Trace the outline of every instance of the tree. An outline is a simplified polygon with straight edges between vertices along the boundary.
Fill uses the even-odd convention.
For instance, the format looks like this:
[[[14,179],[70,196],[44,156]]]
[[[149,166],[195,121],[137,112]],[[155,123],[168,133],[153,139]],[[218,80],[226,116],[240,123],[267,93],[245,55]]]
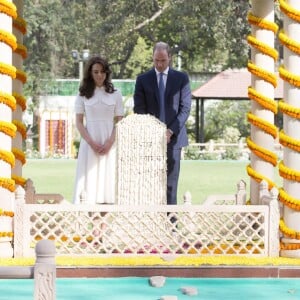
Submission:
[[[240,67],[246,65],[248,57],[249,48],[246,42],[246,35],[250,30],[246,18],[249,8],[249,1],[229,0],[148,0],[103,0],[99,1],[91,0],[26,0],[24,4],[24,17],[28,25],[28,31],[23,43],[28,47],[29,56],[24,63],[24,68],[28,75],[28,82],[25,87],[25,96],[32,98],[31,110],[38,106],[40,95],[45,92],[45,85],[57,78],[72,78],[77,77],[78,63],[72,59],[71,52],[74,48],[80,52],[84,49],[89,49],[91,54],[99,54],[109,59],[113,70],[113,77],[122,79],[131,78],[151,67],[152,63],[151,57],[153,44],[159,40],[168,41],[173,51],[173,61],[180,55],[182,63],[182,69],[188,73],[201,72],[218,72],[231,67]],[[209,130],[208,135],[215,133]]]
[[[216,140],[220,138],[224,138],[226,129],[230,127],[239,129],[240,137],[248,137],[250,134],[250,128],[249,124],[247,120],[247,113],[250,109],[250,101],[247,100],[243,101],[233,101],[226,100],[222,101],[217,101],[212,104],[206,108],[205,121],[205,141],[208,141],[212,139]]]
[[[180,50],[182,58],[182,68],[188,72],[220,71],[224,68],[242,66],[246,65],[248,54],[248,47],[245,41],[245,36],[249,29],[246,17],[250,4],[246,1],[202,0],[154,0],[150,1],[140,0],[104,0],[100,1],[88,0],[29,0],[24,3],[24,16],[28,24],[28,33],[25,39],[25,43],[31,53],[30,57],[25,63],[26,70],[34,76],[40,77],[40,72],[36,72],[36,68],[49,74],[46,78],[62,78],[74,77],[74,62],[71,57],[71,49],[81,50],[89,47],[91,54],[100,54],[107,57],[113,66],[115,78],[129,78],[136,73],[131,65],[136,65],[138,70],[144,71],[149,65],[147,58],[154,43],[159,40],[168,41],[176,56]],[[141,49],[139,42],[142,38],[145,42],[145,48]],[[136,47],[139,47],[139,56],[136,57]],[[235,47],[238,42],[240,47]]]

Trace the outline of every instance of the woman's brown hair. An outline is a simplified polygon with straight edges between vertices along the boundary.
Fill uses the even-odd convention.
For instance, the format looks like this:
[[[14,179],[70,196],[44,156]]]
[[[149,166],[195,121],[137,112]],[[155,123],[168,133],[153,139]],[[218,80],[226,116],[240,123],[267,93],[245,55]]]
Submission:
[[[92,97],[94,93],[95,87],[95,83],[92,76],[92,68],[94,64],[99,64],[103,67],[103,71],[106,73],[106,77],[103,84],[104,88],[107,93],[112,93],[116,90],[115,89],[112,82],[111,81],[111,73],[112,73],[109,65],[107,61],[103,58],[99,56],[94,56],[90,58],[86,64],[84,73],[82,81],[80,85],[79,90],[80,96],[84,96],[88,99]]]

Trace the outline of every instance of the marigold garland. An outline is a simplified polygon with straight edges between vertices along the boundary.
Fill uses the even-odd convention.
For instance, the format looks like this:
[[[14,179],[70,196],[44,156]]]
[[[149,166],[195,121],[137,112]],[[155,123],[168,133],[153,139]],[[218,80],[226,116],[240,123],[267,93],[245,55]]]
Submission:
[[[280,250],[299,250],[300,248],[300,243],[284,243],[280,242]]]
[[[16,79],[20,80],[24,85],[27,81],[27,76],[25,72],[21,70],[16,70]]]
[[[0,177],[0,187],[4,188],[12,192],[16,191],[15,190],[15,184],[14,180],[13,180],[9,178]]]
[[[286,192],[285,192],[283,188],[280,188],[279,191],[279,199],[284,205],[289,207],[294,210],[299,211],[300,211],[300,199],[297,199],[291,196]]]
[[[17,48],[17,44],[16,37],[12,34],[9,32],[0,29],[0,42],[3,42],[12,48],[12,50],[15,50]]]
[[[290,168],[284,165],[283,161],[282,160],[279,164],[279,172],[280,176],[284,178],[289,180],[294,181],[300,182],[300,172]]]
[[[22,109],[22,111],[25,111],[27,106],[26,105],[26,99],[21,95],[15,92],[13,92],[13,96],[15,97],[17,103]]]
[[[292,73],[288,71],[282,66],[280,66],[279,69],[279,73],[281,78],[285,81],[299,88],[300,86],[300,77],[299,75],[295,75]]]
[[[248,21],[249,23],[258,27],[262,29],[269,30],[275,33],[277,33],[278,29],[278,25],[275,23],[262,18],[257,17],[255,16],[250,12],[248,15]]]
[[[268,162],[274,166],[278,165],[277,164],[277,155],[269,150],[257,145],[248,137],[246,141],[249,148],[253,153],[262,159]]]
[[[2,160],[9,164],[12,168],[15,166],[15,157],[11,151],[4,150],[0,149],[0,160]]]
[[[2,74],[10,76],[13,79],[17,78],[16,77],[16,69],[15,67],[5,63],[0,62],[0,73],[2,73]]]
[[[14,137],[15,137],[17,129],[17,127],[13,124],[9,122],[4,121],[0,121],[0,132],[2,132],[7,135],[13,138]]]
[[[277,103],[272,99],[258,92],[250,86],[248,89],[248,97],[252,100],[256,102],[264,108],[274,113],[277,113]],[[249,138],[247,138],[247,144],[250,150],[258,157],[274,166],[277,166],[277,155],[274,153],[256,144]],[[274,73],[264,69],[254,64],[253,62],[249,61],[247,65],[248,71],[253,75],[264,80],[272,85],[275,89],[277,85],[277,77]],[[275,139],[277,136],[277,129],[275,125],[249,112],[247,115],[248,122],[270,135]],[[248,44],[255,48],[263,54],[272,57],[275,62],[278,58],[278,52],[266,43],[259,40],[252,35],[248,35],[247,40]],[[276,34],[279,27],[274,22],[254,16],[251,12],[248,15],[248,22],[264,30],[269,30]],[[268,184],[268,190],[272,189],[276,184],[268,178],[254,170],[249,164],[247,167],[247,174],[259,183],[264,179]]]
[[[277,137],[277,131],[278,131],[276,126],[268,122],[261,118],[260,118],[249,112],[247,115],[248,121],[253,125],[260,128],[260,129],[269,134],[275,138]]]
[[[247,40],[247,41],[250,45],[258,50],[264,54],[269,56],[273,58],[275,62],[278,58],[278,51],[267,44],[260,41],[252,35],[248,35]]]
[[[278,110],[277,103],[272,99],[263,95],[250,86],[248,88],[248,96],[250,99],[255,101],[266,109],[271,111],[276,114]]]
[[[23,140],[24,138],[25,140],[27,135],[26,128],[25,124],[18,120],[13,120],[12,123],[16,126],[17,130],[22,136]]]
[[[13,27],[17,29],[24,35],[26,34],[27,30],[27,25],[25,20],[19,16],[13,21]]]
[[[244,266],[297,266],[300,264],[300,260],[296,258],[260,256],[256,257],[250,256],[232,255],[228,256],[222,255],[181,255],[171,260],[167,260],[162,257],[151,255],[153,256],[139,256],[114,256],[112,257],[76,256],[71,257],[67,256],[55,256],[55,262],[57,266],[65,266],[78,267],[82,266],[86,267],[90,266],[92,267],[99,266],[103,267],[120,266],[122,267],[127,266],[147,266],[151,267],[160,266],[177,266],[181,267],[186,266],[218,266],[222,265],[237,266],[237,267]],[[35,263],[35,257],[25,257],[17,258],[0,258],[0,262],[1,266],[33,266]]]
[[[279,133],[279,140],[280,144],[293,150],[297,152],[300,152],[300,140],[297,140],[287,135],[281,130]]]
[[[283,219],[281,218],[279,222],[279,228],[280,230],[284,235],[293,239],[298,239],[299,241],[300,237],[300,232],[296,231],[295,230],[290,228],[286,226]]]
[[[5,0],[0,0],[0,12],[1,12],[13,18],[14,20],[17,16],[17,11],[16,6],[12,3]]]
[[[268,190],[271,190],[274,186],[275,188],[276,184],[268,178],[261,174],[257,172],[252,168],[250,164],[247,167],[247,172],[249,176],[253,178],[256,182],[260,183],[263,179],[264,180],[268,183]]]
[[[222,255],[218,256],[203,256],[199,255],[193,256],[188,255],[188,256],[183,255],[175,258],[172,260],[166,260],[158,256],[128,257],[97,257],[77,256],[79,257],[58,256],[55,258],[56,265],[67,266],[122,266],[155,266],[159,265],[172,266],[189,266],[228,265],[233,266],[231,265],[239,266],[244,265],[248,266],[269,265],[280,265],[278,266],[289,265],[294,266],[299,264],[299,259],[295,258],[277,257],[266,257],[240,256],[234,255],[226,256]],[[22,266],[34,265],[34,258],[11,258],[0,261],[1,265],[24,265]]]
[[[23,166],[26,162],[26,158],[25,153],[21,150],[16,148],[12,148],[12,153],[13,153],[15,158],[21,162]]]
[[[300,182],[300,172],[287,167],[286,167],[282,161],[279,165],[279,173],[284,179]],[[298,152],[300,151],[300,142],[293,138],[286,135],[282,130],[279,134],[280,142],[282,145],[291,149]],[[288,71],[282,66],[280,66],[279,71],[280,77],[288,83],[297,87],[300,87],[300,76],[295,75]],[[287,194],[281,189],[279,196],[280,201],[290,208],[295,210],[300,211],[299,201],[291,196]],[[281,100],[279,103],[279,107],[282,112],[294,118],[300,118],[300,109],[294,107],[286,103]],[[299,44],[286,37],[282,32],[280,35],[280,39],[283,44],[292,51],[293,51],[299,54]],[[291,237],[298,236],[298,233],[286,227],[283,222],[282,226],[281,231],[285,234]],[[292,16],[286,14],[290,17]]]
[[[280,110],[285,114],[290,116],[291,117],[298,119],[300,119],[300,108],[297,108],[285,102],[283,101],[285,100],[280,100],[278,104]]]
[[[19,44],[18,42],[17,47],[15,50],[15,54],[16,53],[22,56],[23,59],[26,59],[27,57],[27,49],[23,44]]]
[[[297,54],[300,54],[300,43],[297,42],[290,38],[281,30],[279,34],[279,39],[282,44],[286,47],[293,52]]]
[[[14,216],[14,212],[12,211],[5,211],[2,209],[0,209],[0,216],[14,217],[12,216]]]
[[[2,103],[8,106],[13,110],[17,109],[16,108],[16,101],[15,97],[7,93],[3,92],[0,91],[0,103]]]
[[[12,238],[14,236],[13,232],[0,232],[0,238],[7,237]]]
[[[23,177],[13,174],[12,177],[13,181],[14,179],[15,184],[19,185],[23,187],[25,187],[26,181],[27,179]]]
[[[258,77],[261,78],[274,86],[275,89],[277,85],[277,78],[275,74],[271,72],[267,71],[262,68],[257,66],[251,62],[248,62],[248,63],[247,67],[249,72]]]
[[[295,9],[291,6],[287,4],[285,0],[279,0],[280,6],[281,11],[285,13],[289,18],[295,21],[300,22],[300,11]]]

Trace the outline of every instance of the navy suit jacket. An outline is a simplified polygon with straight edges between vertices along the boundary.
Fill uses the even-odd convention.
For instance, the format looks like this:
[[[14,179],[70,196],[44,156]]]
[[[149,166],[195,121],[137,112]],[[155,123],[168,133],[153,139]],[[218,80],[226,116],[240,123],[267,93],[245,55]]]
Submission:
[[[166,120],[165,122],[168,129],[172,130],[173,134],[168,147],[177,148],[181,148],[188,145],[188,139],[185,124],[190,113],[191,105],[191,93],[188,76],[185,73],[169,68],[165,91],[165,115]],[[134,96],[134,112],[140,114],[150,114],[158,118],[159,118],[159,93],[156,73],[154,68],[149,71],[138,76],[136,82]]]

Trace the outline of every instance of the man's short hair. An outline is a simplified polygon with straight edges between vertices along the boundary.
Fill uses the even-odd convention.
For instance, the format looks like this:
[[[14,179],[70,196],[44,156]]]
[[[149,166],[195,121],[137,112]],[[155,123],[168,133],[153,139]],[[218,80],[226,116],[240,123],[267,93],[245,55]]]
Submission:
[[[153,55],[155,51],[158,50],[166,50],[169,56],[171,56],[171,49],[169,45],[167,43],[163,42],[159,41],[161,42],[157,42],[154,46],[153,51]]]

